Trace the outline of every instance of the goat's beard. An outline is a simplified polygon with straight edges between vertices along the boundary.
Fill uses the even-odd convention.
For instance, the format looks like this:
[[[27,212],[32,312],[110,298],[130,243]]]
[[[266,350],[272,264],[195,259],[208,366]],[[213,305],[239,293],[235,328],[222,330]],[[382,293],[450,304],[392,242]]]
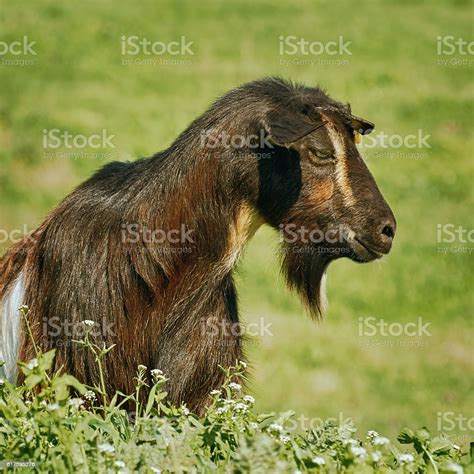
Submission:
[[[282,271],[285,276],[289,288],[296,290],[302,300],[310,315],[319,320],[324,314],[326,303],[325,286],[326,270],[331,260],[331,256],[324,252],[324,248],[312,245],[303,245],[284,243],[281,249],[282,257],[281,261],[282,267]]]

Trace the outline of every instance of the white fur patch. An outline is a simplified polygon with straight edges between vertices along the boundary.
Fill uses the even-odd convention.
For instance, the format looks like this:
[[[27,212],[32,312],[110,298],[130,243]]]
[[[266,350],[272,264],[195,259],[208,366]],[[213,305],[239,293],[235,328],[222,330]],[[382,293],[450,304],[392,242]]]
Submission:
[[[354,195],[349,181],[346,163],[346,156],[345,158],[346,150],[343,139],[339,134],[333,123],[326,117],[327,122],[325,127],[334,148],[337,161],[336,166],[336,181],[340,190],[342,191],[343,198],[347,205],[353,205],[355,202]]]
[[[0,360],[5,361],[5,365],[0,369],[0,374],[3,368],[4,375],[11,383],[15,383],[17,378],[17,362],[19,351],[20,329],[21,316],[19,310],[20,306],[24,304],[25,289],[23,273],[20,275],[0,303]]]
[[[327,293],[327,274],[325,271],[324,273],[321,280],[320,287],[320,298],[321,312],[324,313],[326,312],[328,306]]]
[[[239,211],[236,221],[232,225],[229,232],[228,251],[224,261],[224,271],[226,272],[233,268],[238,260],[242,250],[258,229],[263,223],[262,218],[252,209],[247,205],[243,205]]]

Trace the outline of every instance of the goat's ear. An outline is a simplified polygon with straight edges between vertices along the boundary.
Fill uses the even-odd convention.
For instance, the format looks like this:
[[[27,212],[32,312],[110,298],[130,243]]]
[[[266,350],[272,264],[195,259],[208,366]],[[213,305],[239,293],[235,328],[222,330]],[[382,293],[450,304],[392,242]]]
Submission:
[[[360,133],[358,134],[365,135],[371,133],[375,127],[375,124],[367,120],[357,116],[351,115],[352,126],[355,132]]]
[[[270,137],[270,141],[279,146],[291,147],[296,141],[302,138],[323,124],[321,120],[315,121],[303,114],[291,112],[275,110],[267,114],[264,120],[264,127]]]

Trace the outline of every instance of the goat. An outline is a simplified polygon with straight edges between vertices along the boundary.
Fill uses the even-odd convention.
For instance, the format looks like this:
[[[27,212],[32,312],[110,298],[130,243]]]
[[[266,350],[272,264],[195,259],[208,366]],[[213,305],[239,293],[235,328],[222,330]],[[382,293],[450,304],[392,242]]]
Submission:
[[[105,360],[107,392],[133,392],[137,364],[160,369],[168,376],[167,389],[169,400],[201,413],[211,390],[223,384],[222,366],[227,368],[243,358],[237,306],[237,295],[232,273],[247,242],[261,225],[266,224],[282,232],[281,264],[288,286],[297,290],[310,314],[318,318],[324,311],[324,283],[327,266],[332,260],[345,256],[357,262],[369,262],[389,252],[395,232],[395,218],[355,146],[359,136],[373,130],[375,124],[353,115],[349,106],[330,98],[322,89],[296,84],[277,78],[267,78],[242,85],[221,97],[180,135],[168,149],[132,163],[114,162],[106,165],[63,200],[36,230],[8,250],[0,262],[0,293],[2,330],[0,352],[6,360],[5,372],[11,381],[23,380],[16,368],[17,360],[26,361],[35,357],[32,342],[26,335],[17,308],[26,303],[34,341],[42,350],[57,349],[53,370],[64,370],[93,386],[100,377],[92,355],[79,351],[72,341],[82,320],[92,320],[102,330],[90,333],[95,343],[115,344],[113,355]]]

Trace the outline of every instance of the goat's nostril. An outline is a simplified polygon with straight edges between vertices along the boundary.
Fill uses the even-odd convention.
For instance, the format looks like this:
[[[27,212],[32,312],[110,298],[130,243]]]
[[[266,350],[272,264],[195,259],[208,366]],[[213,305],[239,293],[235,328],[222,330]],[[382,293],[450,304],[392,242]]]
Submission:
[[[395,233],[394,230],[393,226],[389,224],[388,224],[384,226],[382,230],[382,234],[391,239],[393,239]]]

